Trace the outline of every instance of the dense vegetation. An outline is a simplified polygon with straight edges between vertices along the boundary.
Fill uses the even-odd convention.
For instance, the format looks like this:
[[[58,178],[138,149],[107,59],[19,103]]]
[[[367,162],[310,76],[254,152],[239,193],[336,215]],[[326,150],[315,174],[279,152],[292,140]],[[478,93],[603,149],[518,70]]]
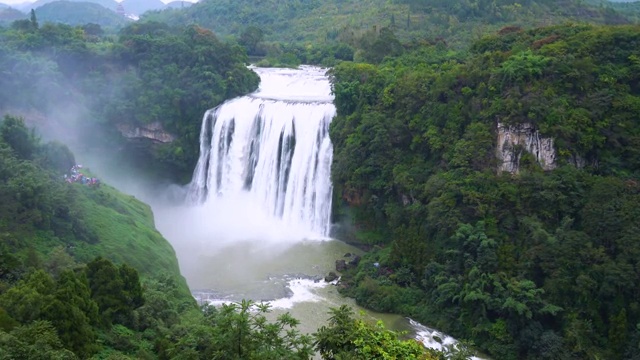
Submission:
[[[246,49],[249,55],[260,58],[259,66],[295,67],[301,64],[318,64],[330,67],[344,60],[371,61],[360,56],[367,53],[375,38],[384,28],[407,47],[428,43],[439,43],[455,49],[467,49],[470,43],[505,26],[533,27],[564,23],[571,21],[606,24],[619,24],[637,21],[637,14],[615,4],[602,3],[596,0],[537,0],[519,1],[507,0],[427,1],[400,0],[396,1],[371,0],[363,1],[276,1],[266,0],[256,3],[252,1],[204,0],[187,9],[177,9],[145,13],[143,20],[159,21],[173,25],[180,25],[196,23],[220,35],[234,39]],[[387,56],[395,56],[403,49],[399,41],[396,46],[382,50],[388,50]]]
[[[423,47],[376,65],[343,62],[331,71],[338,115],[330,129],[335,148],[333,179],[343,204],[351,207],[341,215],[351,217],[359,230],[355,240],[374,249],[349,276],[347,294],[354,296],[359,303],[379,311],[401,312],[473,342],[498,359],[637,359],[640,336],[640,249],[638,221],[640,214],[640,67],[640,28],[636,26],[606,27],[568,24],[525,31],[513,26],[473,43],[469,54],[456,54],[439,45]],[[496,144],[498,122],[509,125],[530,124],[540,131],[542,137],[553,137],[557,169],[544,172],[534,156],[520,149],[520,169],[518,174],[497,173]]]
[[[73,155],[66,146],[55,142],[43,144],[19,118],[7,116],[0,123],[0,248],[0,357],[15,359],[30,359],[37,355],[44,359],[86,357],[100,350],[97,341],[115,341],[121,326],[137,327],[158,324],[165,318],[155,313],[161,309],[168,315],[178,310],[195,309],[195,304],[180,274],[173,249],[154,228],[152,215],[148,206],[105,185],[98,188],[64,182],[63,177],[75,163]],[[146,281],[146,307],[139,278],[139,272]],[[122,264],[117,266],[100,255]]]
[[[63,175],[68,174],[75,161],[73,155],[66,146],[58,142],[42,143],[32,130],[27,129],[20,118],[8,116],[2,120],[0,127],[0,175],[0,226],[2,253],[29,260],[32,266],[40,264],[38,259],[53,252],[59,255],[70,252],[76,262],[86,263],[100,255],[121,263],[127,263],[142,272],[143,277],[159,277],[168,272],[173,280],[182,284],[180,289],[184,295],[189,293],[180,276],[174,251],[155,229],[150,208],[133,197],[123,195],[107,185],[96,188],[85,186],[73,186],[63,181]],[[13,276],[13,270],[2,269],[3,276]],[[63,259],[62,263],[69,265],[68,261]],[[153,256],[144,256],[150,252]]]
[[[301,334],[296,328],[299,321],[284,313],[274,320],[266,320],[269,306],[246,301],[217,308],[209,306],[198,309],[178,271],[176,259],[170,246],[154,229],[149,208],[131,197],[122,194],[104,184],[99,187],[65,182],[62,175],[74,164],[74,155],[61,143],[42,143],[19,117],[6,116],[0,123],[0,305],[0,358],[21,360],[42,359],[212,359],[308,359],[318,350],[328,360],[344,355],[351,359],[399,358],[410,359],[440,359],[441,354],[426,350],[416,342],[399,340],[397,334],[355,318],[349,308],[334,309],[327,326],[322,327],[315,336]]]
[[[432,41],[443,38],[447,43],[461,47],[486,32],[496,30],[505,25],[534,26],[549,25],[570,20],[611,23],[625,22],[625,18],[609,8],[574,0],[527,0],[523,1],[505,0],[426,1],[418,0],[399,0],[395,1],[373,0],[309,1],[289,0],[285,1],[267,0],[256,1],[242,0],[203,0],[187,9],[147,13],[144,19],[152,19],[176,25],[196,23],[222,35],[239,35],[249,26],[258,27],[265,33],[265,40],[286,43],[304,42],[313,47],[325,42],[342,41],[375,28],[392,27],[402,41],[421,39]]]
[[[23,113],[36,112],[63,125],[62,134],[78,134],[77,139],[68,139],[78,151],[99,153],[101,157],[119,155],[118,161],[158,173],[165,177],[184,181],[190,174],[197,159],[199,133],[202,114],[223,101],[255,89],[259,80],[256,74],[246,68],[247,58],[242,47],[220,41],[214,34],[197,26],[173,28],[157,23],[131,24],[116,38],[104,36],[100,26],[92,23],[76,27],[60,24],[40,24],[35,12],[30,19],[16,21],[8,28],[0,30],[0,63],[3,69],[12,69],[0,78],[0,110]],[[115,130],[119,127],[136,128],[157,123],[177,139],[167,145],[152,141],[134,143],[125,141]]]
[[[589,4],[590,3],[596,4],[600,6],[605,6],[625,15],[628,18],[637,23],[640,21],[640,1],[612,1],[604,3],[600,2],[596,0],[588,0]]]

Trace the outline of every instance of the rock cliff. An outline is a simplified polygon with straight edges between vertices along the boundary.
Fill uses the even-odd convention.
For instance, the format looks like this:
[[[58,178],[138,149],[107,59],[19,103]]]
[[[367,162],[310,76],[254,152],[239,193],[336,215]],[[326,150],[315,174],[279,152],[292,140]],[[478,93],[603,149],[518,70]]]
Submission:
[[[533,155],[544,170],[553,170],[556,166],[556,153],[554,148],[553,139],[541,137],[538,130],[530,123],[525,123],[517,125],[506,125],[498,122],[497,127],[497,145],[496,154],[499,160],[498,171],[504,171],[512,173],[519,173],[520,161],[523,152],[527,152]]]
[[[160,122],[155,122],[139,126],[134,126],[130,124],[121,123],[117,125],[117,128],[123,137],[130,139],[147,139],[161,143],[169,143],[175,141],[175,136],[164,129]]]

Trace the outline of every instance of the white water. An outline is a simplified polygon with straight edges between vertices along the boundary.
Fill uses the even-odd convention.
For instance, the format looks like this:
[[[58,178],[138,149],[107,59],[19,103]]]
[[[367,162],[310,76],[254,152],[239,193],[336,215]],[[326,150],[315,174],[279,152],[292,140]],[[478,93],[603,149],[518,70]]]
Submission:
[[[424,325],[412,319],[408,319],[415,332],[415,338],[422,343],[425,347],[448,353],[455,350],[459,350],[461,345],[456,339],[442,332]],[[483,358],[475,356],[469,356],[468,360],[483,360]]]
[[[244,219],[243,228],[252,228],[254,220],[261,223],[265,220],[288,232],[293,238],[310,238],[327,237],[329,232],[332,188],[330,176],[333,149],[328,133],[329,125],[335,113],[329,82],[322,69],[311,67],[306,67],[301,70],[279,69],[254,69],[261,76],[261,85],[258,91],[248,96],[234,99],[206,112],[203,119],[200,138],[200,156],[189,190],[188,199],[195,204],[201,203],[229,209],[228,204],[241,203],[240,219]]]

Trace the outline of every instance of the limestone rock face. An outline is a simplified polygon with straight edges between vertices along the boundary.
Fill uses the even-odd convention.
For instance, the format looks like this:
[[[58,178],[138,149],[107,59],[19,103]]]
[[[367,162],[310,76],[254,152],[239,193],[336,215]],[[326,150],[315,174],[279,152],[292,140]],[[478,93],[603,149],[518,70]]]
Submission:
[[[155,122],[140,126],[134,126],[129,124],[121,123],[117,125],[117,128],[123,137],[130,139],[147,139],[161,143],[169,143],[175,141],[175,136],[169,132],[165,131],[160,122]]]
[[[525,151],[533,155],[544,170],[553,170],[556,166],[556,154],[553,143],[553,139],[541,137],[538,130],[534,128],[532,124],[526,123],[515,125],[505,125],[499,122],[497,126],[497,144],[496,155],[499,160],[498,171],[505,171],[511,173],[519,173],[520,161],[522,155]]]

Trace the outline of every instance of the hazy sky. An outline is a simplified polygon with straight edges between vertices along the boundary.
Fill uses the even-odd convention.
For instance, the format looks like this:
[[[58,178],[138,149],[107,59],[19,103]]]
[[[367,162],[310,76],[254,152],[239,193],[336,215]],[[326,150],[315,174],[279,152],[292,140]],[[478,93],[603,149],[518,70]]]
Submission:
[[[36,0],[31,1],[19,0],[0,0],[0,3],[8,4],[12,5],[24,3],[30,3],[35,1]],[[174,0],[160,0],[163,1],[164,3],[168,3]],[[195,0],[183,0],[186,1],[195,2]],[[123,0],[117,0],[116,1],[120,2]]]

